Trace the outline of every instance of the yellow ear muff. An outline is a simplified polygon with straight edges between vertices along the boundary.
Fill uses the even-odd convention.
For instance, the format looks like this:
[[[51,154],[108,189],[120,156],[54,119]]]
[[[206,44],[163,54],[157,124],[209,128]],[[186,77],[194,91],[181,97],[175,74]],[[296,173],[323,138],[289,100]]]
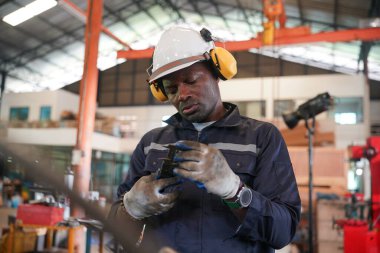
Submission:
[[[210,53],[211,59],[221,79],[226,80],[230,79],[237,74],[237,65],[236,60],[232,54],[228,51],[225,49],[221,47],[216,47],[210,51]]]
[[[149,83],[150,89],[151,92],[154,97],[161,102],[164,102],[168,100],[168,99],[164,92],[162,91],[157,82],[151,82],[153,83]]]

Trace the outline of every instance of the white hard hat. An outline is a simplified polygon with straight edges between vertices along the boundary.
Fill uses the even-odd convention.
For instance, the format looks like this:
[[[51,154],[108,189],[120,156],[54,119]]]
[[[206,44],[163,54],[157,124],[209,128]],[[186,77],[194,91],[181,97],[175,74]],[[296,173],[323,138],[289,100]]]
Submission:
[[[150,83],[166,75],[187,67],[197,62],[208,59],[205,53],[211,52],[209,51],[215,47],[213,41],[206,42],[202,37],[199,31],[189,27],[179,26],[174,26],[164,31],[158,43],[155,48],[153,56],[153,63],[151,67],[151,71],[149,81]]]

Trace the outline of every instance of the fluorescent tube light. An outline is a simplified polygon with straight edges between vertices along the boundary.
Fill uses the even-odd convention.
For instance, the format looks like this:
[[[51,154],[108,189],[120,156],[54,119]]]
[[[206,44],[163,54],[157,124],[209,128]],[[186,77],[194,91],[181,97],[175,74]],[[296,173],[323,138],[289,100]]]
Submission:
[[[7,23],[13,26],[15,26],[39,14],[57,5],[57,1],[53,0],[37,0],[5,16],[2,20]]]

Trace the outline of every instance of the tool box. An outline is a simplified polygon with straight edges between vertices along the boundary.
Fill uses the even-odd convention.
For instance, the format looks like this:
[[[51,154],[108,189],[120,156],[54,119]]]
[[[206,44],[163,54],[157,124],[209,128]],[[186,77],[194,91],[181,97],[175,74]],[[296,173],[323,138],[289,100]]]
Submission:
[[[25,224],[38,225],[54,225],[59,222],[63,221],[64,208],[54,206],[50,206],[35,204],[23,204],[18,206],[16,218],[21,221]]]

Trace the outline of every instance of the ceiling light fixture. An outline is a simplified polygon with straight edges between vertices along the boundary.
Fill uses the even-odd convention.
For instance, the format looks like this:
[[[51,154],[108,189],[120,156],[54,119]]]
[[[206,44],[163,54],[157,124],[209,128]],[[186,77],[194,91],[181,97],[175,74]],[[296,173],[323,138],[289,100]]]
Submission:
[[[57,1],[53,0],[37,0],[5,16],[2,20],[7,23],[13,26],[15,26],[37,15],[57,5]]]

